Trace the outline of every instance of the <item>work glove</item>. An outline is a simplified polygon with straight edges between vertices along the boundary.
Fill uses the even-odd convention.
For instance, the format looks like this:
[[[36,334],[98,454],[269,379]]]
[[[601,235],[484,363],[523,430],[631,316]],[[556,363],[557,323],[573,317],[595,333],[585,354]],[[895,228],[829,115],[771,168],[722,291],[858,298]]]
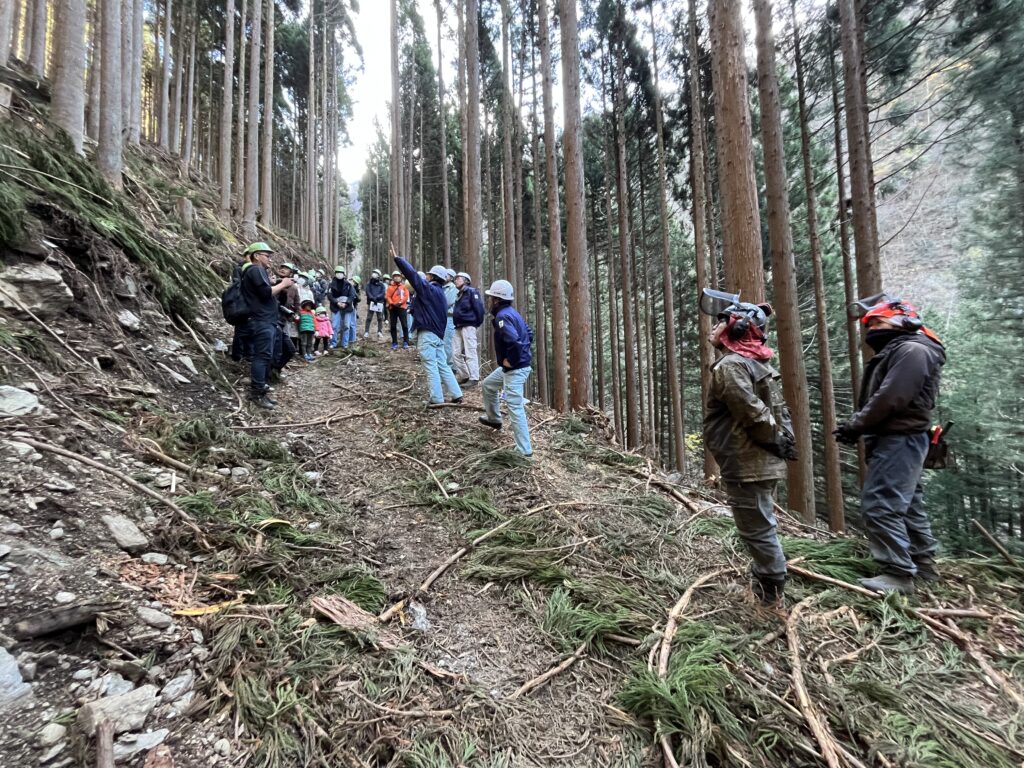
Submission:
[[[845,445],[854,446],[858,444],[861,434],[847,422],[837,426],[837,428],[832,433],[838,442]]]
[[[778,436],[773,443],[763,445],[762,447],[771,454],[787,461],[797,461],[799,458],[799,452],[794,441],[787,435],[783,434]]]

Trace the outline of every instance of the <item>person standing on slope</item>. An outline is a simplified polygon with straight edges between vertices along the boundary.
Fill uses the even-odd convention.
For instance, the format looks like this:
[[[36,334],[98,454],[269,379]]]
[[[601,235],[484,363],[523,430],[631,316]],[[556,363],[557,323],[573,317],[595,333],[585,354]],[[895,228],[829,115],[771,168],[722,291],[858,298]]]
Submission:
[[[517,451],[527,458],[533,455],[525,406],[524,390],[526,381],[532,370],[531,344],[533,337],[532,330],[512,305],[514,297],[512,284],[505,280],[496,280],[485,293],[490,299],[495,352],[498,367],[481,382],[485,415],[479,419],[482,424],[500,430],[503,425],[499,409],[499,393],[503,388],[512,426],[513,435]]]
[[[878,592],[915,593],[914,577],[930,582],[940,580],[933,561],[938,546],[924,507],[921,479],[930,441],[930,417],[938,395],[941,369],[947,357],[940,339],[924,325],[913,306],[883,293],[855,302],[854,309],[865,331],[865,342],[875,353],[864,369],[857,413],[833,432],[839,442],[854,446],[862,436],[865,441],[867,471],[862,488],[861,509],[871,554],[882,572],[876,577],[861,580],[862,586]]]
[[[246,251],[250,262],[242,268],[241,291],[250,309],[250,316],[247,329],[247,336],[252,349],[251,381],[249,399],[259,408],[272,409],[277,405],[268,395],[269,389],[268,377],[271,369],[280,310],[278,295],[292,286],[292,280],[285,277],[272,286],[268,271],[270,267],[272,250],[266,243],[258,242],[249,246]]]
[[[444,290],[447,303],[447,319],[444,337],[444,344],[447,362],[450,367],[454,367],[454,359],[453,344],[455,329],[453,318],[454,306],[458,298],[459,291],[454,282],[456,276],[456,272],[450,268],[446,268],[446,273],[447,279],[444,285]]]
[[[429,391],[429,404],[438,405],[445,402],[443,390],[447,390],[454,403],[461,403],[463,394],[447,361],[443,340],[448,319],[447,308],[448,304],[443,285],[447,282],[447,270],[442,266],[435,264],[423,278],[408,261],[397,255],[392,247],[390,252],[397,267],[413,287],[416,293],[415,328],[417,332],[417,347],[427,380]]]
[[[381,271],[374,269],[370,279],[365,288],[368,307],[364,334],[364,338],[368,338],[372,320],[376,315],[377,329],[377,336],[379,340],[383,340],[383,316],[384,312],[386,288],[382,280]]]
[[[477,289],[472,286],[470,274],[460,271],[453,282],[459,291],[452,318],[454,326],[453,348],[454,368],[460,384],[469,387],[475,387],[479,381],[478,328],[482,325],[485,313],[483,302]]]
[[[773,507],[775,486],[786,474],[786,462],[798,459],[789,412],[782,397],[780,375],[768,362],[775,353],[765,345],[767,320],[772,311],[770,305],[741,302],[738,296],[705,289],[700,306],[703,312],[718,319],[709,337],[710,344],[724,353],[711,367],[711,379],[703,428],[705,444],[720,466],[722,483],[730,504],[738,532],[752,558],[752,589],[756,598],[765,606],[781,606],[787,572],[786,561],[777,532],[777,523]]]
[[[410,297],[409,291],[404,284],[404,279],[400,271],[396,270],[391,275],[391,281],[386,290],[385,297],[388,307],[390,333],[392,342],[391,346],[392,350],[398,350],[398,339],[396,325],[400,323],[403,340],[403,349],[409,349],[409,333],[407,315],[407,309]]]

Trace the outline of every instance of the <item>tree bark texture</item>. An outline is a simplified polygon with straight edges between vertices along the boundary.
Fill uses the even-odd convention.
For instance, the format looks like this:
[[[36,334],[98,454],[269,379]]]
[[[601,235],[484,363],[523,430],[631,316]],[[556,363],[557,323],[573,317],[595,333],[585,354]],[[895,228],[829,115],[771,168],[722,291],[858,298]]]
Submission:
[[[97,165],[100,172],[115,189],[121,189],[122,185],[121,59],[120,54],[121,28],[121,0],[102,0],[101,86],[100,97],[100,122],[97,155]]]
[[[267,0],[266,37],[263,55],[264,63],[263,120],[262,154],[261,163],[259,204],[260,220],[265,225],[273,225],[273,166],[274,84],[275,28],[275,0]]]
[[[58,53],[54,75],[51,115],[54,122],[68,134],[75,152],[81,156],[83,152],[85,121],[85,67],[86,61],[85,38],[86,0],[60,0],[62,24],[56,31],[57,37],[56,45]]]
[[[480,155],[480,72],[479,49],[479,0],[466,0],[465,34],[466,86],[467,97],[466,134],[463,141],[466,148],[465,188],[466,224],[465,241],[466,271],[476,279],[483,274],[482,253],[482,227]]]
[[[33,20],[31,40],[28,61],[29,70],[39,76],[45,76],[46,50],[49,0],[29,0],[33,5]]]
[[[441,146],[439,156],[439,172],[441,179],[443,250],[444,265],[451,265],[451,244],[450,207],[448,181],[447,148],[447,112],[445,102],[445,89],[443,73],[443,58],[442,35],[443,11],[440,0],[435,0],[435,7],[437,18],[438,74],[438,96]],[[480,279],[479,274],[476,279]]]
[[[222,217],[226,217],[230,214],[232,182],[231,176],[234,76],[235,14],[235,0],[227,0],[225,20],[225,36],[219,140],[218,155],[218,172],[220,188],[220,212]]]
[[[247,116],[247,128],[248,144],[245,161],[245,178],[242,229],[245,237],[253,239],[257,236],[255,223],[258,204],[259,180],[258,174],[259,152],[259,127],[260,73],[262,38],[262,0],[255,0],[253,4],[252,25],[249,58],[249,86]]]
[[[143,0],[133,0],[132,5],[133,42],[131,64],[132,93],[130,98],[131,104],[129,117],[128,140],[130,144],[138,146],[141,139],[141,134],[143,91],[143,53],[145,46],[145,21]]]
[[[166,0],[163,32],[161,88],[159,106],[159,147],[166,151],[170,146],[169,104],[170,98],[172,25],[173,11],[173,0]]]

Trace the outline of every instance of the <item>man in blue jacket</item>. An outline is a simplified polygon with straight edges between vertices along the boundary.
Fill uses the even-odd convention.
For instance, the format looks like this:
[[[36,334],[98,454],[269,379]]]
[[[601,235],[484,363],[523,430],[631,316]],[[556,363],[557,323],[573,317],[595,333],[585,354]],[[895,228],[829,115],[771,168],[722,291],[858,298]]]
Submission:
[[[453,344],[454,369],[460,384],[473,387],[479,383],[479,363],[477,330],[483,323],[485,312],[483,301],[478,290],[472,286],[470,274],[460,271],[453,282],[459,291],[453,312],[454,335]]]
[[[531,329],[519,313],[512,306],[513,298],[513,287],[507,280],[496,280],[485,293],[490,297],[490,309],[494,334],[494,344],[498,366],[481,384],[485,414],[479,418],[481,423],[494,429],[501,429],[503,425],[498,406],[499,391],[503,388],[512,424],[513,435],[517,450],[527,458],[533,455],[525,407],[524,386],[532,370],[531,344],[533,336]]]
[[[444,289],[447,278],[447,270],[442,266],[435,264],[423,278],[410,263],[397,255],[391,247],[391,254],[397,267],[412,286],[416,294],[416,304],[413,329],[417,331],[417,347],[427,380],[431,406],[444,403],[443,387],[451,396],[453,403],[462,402],[462,391],[446,358],[443,340],[448,319],[448,304]]]
[[[370,280],[366,286],[365,291],[367,299],[368,308],[364,333],[364,338],[368,338],[372,320],[375,315],[377,322],[377,336],[380,341],[384,338],[382,333],[386,289],[380,270],[374,269]]]

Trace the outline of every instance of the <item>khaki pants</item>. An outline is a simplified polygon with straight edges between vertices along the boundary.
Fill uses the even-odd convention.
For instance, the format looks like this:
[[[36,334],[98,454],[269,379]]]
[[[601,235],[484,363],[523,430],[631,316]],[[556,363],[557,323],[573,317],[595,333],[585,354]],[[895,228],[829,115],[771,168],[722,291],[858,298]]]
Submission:
[[[453,340],[453,348],[454,368],[457,376],[474,381],[480,381],[477,328],[472,326],[465,326],[455,329]]]

